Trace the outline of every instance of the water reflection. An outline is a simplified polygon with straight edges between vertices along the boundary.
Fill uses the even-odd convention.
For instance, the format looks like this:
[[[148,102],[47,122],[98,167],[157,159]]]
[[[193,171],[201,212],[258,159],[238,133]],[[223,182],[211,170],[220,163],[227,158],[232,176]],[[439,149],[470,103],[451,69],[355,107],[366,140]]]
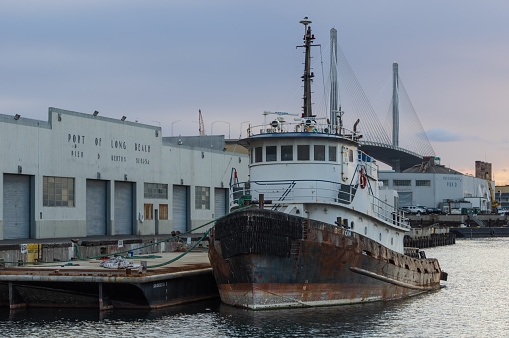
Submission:
[[[0,331],[3,336],[58,337],[100,335],[106,337],[147,337],[154,336],[177,337],[237,337],[256,336],[277,337],[312,336],[382,337],[465,336],[509,336],[509,294],[506,290],[509,277],[509,239],[495,238],[457,241],[457,245],[426,250],[427,256],[438,258],[443,269],[449,273],[449,280],[443,289],[404,300],[333,307],[255,311],[240,309],[225,305],[215,300],[149,311],[137,310],[114,310],[101,313],[96,310],[74,309],[29,309],[12,312],[4,308],[0,310]]]

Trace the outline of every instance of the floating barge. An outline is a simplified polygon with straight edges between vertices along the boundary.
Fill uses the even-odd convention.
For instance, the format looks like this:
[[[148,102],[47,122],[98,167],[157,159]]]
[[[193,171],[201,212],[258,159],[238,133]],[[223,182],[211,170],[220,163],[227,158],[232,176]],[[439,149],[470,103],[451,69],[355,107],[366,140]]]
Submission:
[[[73,263],[60,263],[0,268],[0,306],[9,307],[13,309],[28,307],[49,307],[96,308],[103,310],[118,308],[128,308],[151,309],[217,297],[218,293],[206,252],[191,252],[169,266],[146,268],[107,269],[99,266],[101,260],[84,260]],[[157,265],[175,258],[183,252],[157,253],[157,258],[138,256],[129,262],[140,264],[150,258],[150,264]]]

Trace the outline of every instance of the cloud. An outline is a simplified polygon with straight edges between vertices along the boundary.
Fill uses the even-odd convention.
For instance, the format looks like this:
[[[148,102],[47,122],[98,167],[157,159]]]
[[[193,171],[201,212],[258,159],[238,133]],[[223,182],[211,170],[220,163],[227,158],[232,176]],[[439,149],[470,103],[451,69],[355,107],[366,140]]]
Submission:
[[[444,128],[431,128],[433,129],[429,129],[426,133],[430,141],[441,142],[454,142],[464,140],[465,138],[460,135],[453,132]]]

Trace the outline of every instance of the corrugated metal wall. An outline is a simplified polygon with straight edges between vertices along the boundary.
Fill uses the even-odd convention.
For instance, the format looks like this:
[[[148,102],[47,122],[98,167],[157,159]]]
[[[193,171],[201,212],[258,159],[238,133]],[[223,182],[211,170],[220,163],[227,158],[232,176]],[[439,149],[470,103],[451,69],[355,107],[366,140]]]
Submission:
[[[133,183],[127,182],[115,182],[115,191],[114,195],[115,201],[115,213],[114,217],[115,221],[115,228],[114,233],[115,235],[122,234],[133,234]]]
[[[220,188],[215,188],[214,191],[215,196],[214,201],[214,217],[217,218],[225,215],[227,211],[227,204],[228,206],[227,199],[227,193],[228,189]]]
[[[106,181],[94,180],[87,180],[86,185],[86,212],[87,232],[87,236],[99,235],[103,235],[107,234],[107,216],[106,210],[107,206],[106,201],[107,196]]]
[[[3,233],[4,239],[30,238],[30,176],[22,175],[18,175],[4,174],[3,179]]]
[[[173,185],[173,200],[172,204],[173,220],[173,231],[179,231],[182,233],[187,231],[187,227],[188,219],[187,215],[188,213],[188,207],[187,186]]]

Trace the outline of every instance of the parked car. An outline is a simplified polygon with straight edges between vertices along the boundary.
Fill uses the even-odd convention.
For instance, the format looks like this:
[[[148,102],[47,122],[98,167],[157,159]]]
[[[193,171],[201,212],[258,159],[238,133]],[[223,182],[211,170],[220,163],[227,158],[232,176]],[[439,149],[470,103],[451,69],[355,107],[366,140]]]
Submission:
[[[438,208],[427,208],[427,213],[430,214],[446,214],[445,212]]]
[[[416,205],[416,207],[421,209],[424,210],[424,213],[428,213],[427,209],[429,209],[425,206],[420,205]]]
[[[407,213],[412,214],[425,214],[427,210],[419,206],[405,206],[400,209]]]

